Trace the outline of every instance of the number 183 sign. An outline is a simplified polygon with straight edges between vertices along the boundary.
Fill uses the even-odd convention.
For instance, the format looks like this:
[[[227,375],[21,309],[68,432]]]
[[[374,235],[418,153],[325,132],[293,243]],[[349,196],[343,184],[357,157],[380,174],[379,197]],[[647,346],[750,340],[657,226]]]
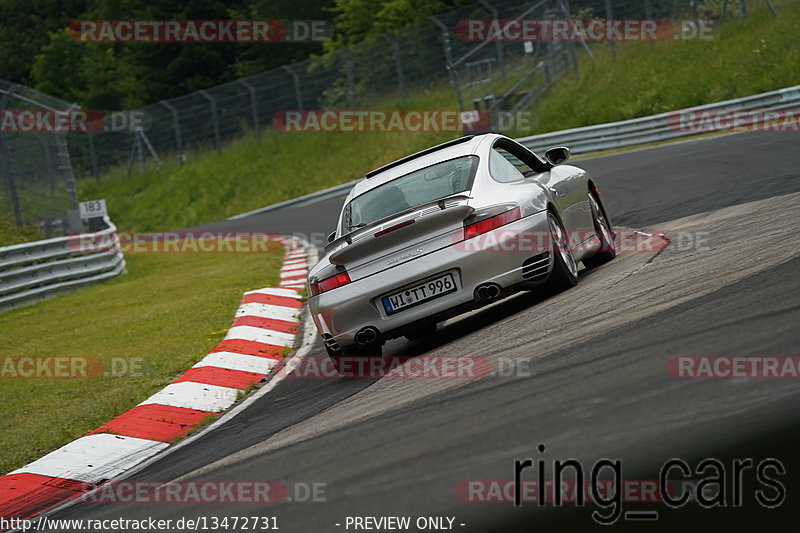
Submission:
[[[96,200],[81,202],[79,206],[81,219],[87,219],[107,216],[106,199],[99,199],[101,200]]]

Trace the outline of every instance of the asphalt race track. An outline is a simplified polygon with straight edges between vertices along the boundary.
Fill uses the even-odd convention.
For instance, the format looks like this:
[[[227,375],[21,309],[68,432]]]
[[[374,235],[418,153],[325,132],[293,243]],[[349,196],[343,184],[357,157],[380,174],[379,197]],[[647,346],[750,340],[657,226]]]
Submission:
[[[614,225],[667,233],[672,243],[662,251],[621,253],[616,260],[592,272],[582,272],[578,287],[547,300],[525,293],[444,324],[434,339],[412,343],[396,340],[385,347],[388,354],[484,357],[510,374],[473,379],[287,379],[233,419],[136,473],[130,480],[150,481],[193,480],[278,480],[295,496],[295,484],[325,483],[325,501],[277,503],[271,506],[242,504],[78,504],[57,513],[53,518],[166,518],[257,515],[277,517],[281,532],[346,531],[346,516],[450,516],[456,531],[585,530],[597,526],[591,516],[596,506],[521,504],[467,501],[459,487],[470,480],[512,480],[515,459],[578,459],[586,471],[600,458],[620,459],[624,480],[655,480],[664,461],[679,457],[693,467],[705,458],[716,457],[730,470],[734,458],[776,458],[784,463],[787,500],[776,510],[763,509],[753,497],[759,487],[772,497],[776,492],[757,483],[752,469],[743,476],[743,506],[734,509],[730,493],[723,509],[704,510],[694,501],[675,511],[660,503],[623,502],[623,511],[657,511],[657,522],[621,516],[614,528],[702,530],[796,522],[791,513],[800,498],[800,461],[796,460],[799,430],[800,386],[792,379],[678,379],[667,374],[667,360],[676,356],[800,356],[800,156],[796,135],[758,132],[721,136],[577,161],[599,180]],[[327,234],[334,225],[341,199],[206,226],[202,229]],[[534,469],[523,473],[524,480],[537,478]],[[325,354],[318,341],[310,355]]]

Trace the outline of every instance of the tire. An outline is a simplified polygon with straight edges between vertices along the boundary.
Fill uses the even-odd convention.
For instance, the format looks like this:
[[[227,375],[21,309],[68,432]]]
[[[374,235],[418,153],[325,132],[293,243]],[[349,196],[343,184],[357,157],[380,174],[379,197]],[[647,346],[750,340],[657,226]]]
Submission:
[[[569,244],[567,235],[561,223],[552,212],[548,212],[548,223],[550,231],[551,249],[553,257],[553,266],[550,274],[540,292],[547,295],[556,294],[573,287],[577,284],[578,279],[577,270],[577,264],[569,248]]]
[[[589,201],[592,212],[594,227],[596,234],[601,242],[599,250],[590,257],[582,260],[584,266],[588,269],[593,269],[610,261],[616,257],[616,251],[614,239],[614,234],[603,209],[596,195],[590,192],[589,195]]]

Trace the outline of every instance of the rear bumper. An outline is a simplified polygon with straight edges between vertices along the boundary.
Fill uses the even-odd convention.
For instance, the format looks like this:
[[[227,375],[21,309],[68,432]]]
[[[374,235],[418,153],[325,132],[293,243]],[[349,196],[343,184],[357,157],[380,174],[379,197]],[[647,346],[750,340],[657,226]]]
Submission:
[[[549,251],[519,237],[525,235],[540,235],[548,232],[547,217],[544,211],[519,220],[475,239],[454,244],[384,270],[309,299],[309,307],[318,330],[326,338],[326,342],[334,341],[340,346],[353,345],[355,334],[361,329],[370,326],[377,328],[384,339],[400,336],[405,327],[421,320],[441,317],[451,312],[466,312],[475,300],[475,290],[480,284],[493,283],[506,289],[524,282],[532,285],[545,279],[552,268],[552,254],[541,255]],[[446,272],[456,272],[456,291],[387,316],[380,298]]]

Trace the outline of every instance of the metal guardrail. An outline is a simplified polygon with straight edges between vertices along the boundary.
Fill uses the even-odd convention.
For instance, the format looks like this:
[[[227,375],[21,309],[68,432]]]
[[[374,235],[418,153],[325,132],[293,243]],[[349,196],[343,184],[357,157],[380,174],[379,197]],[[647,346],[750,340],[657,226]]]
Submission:
[[[682,110],[622,121],[572,129],[537,135],[517,139],[520,143],[535,151],[541,152],[550,147],[561,145],[568,146],[574,155],[682,138],[708,133],[710,131],[684,131],[675,127],[676,115],[680,112],[727,111],[785,110],[800,105],[800,85],[782,89],[740,98],[688,108]]]
[[[84,233],[9,246],[0,248],[0,312],[30,304],[59,292],[110,278],[124,272],[126,264],[120,246],[116,226],[105,217],[107,228],[93,233]]]
[[[736,110],[740,111],[769,110],[775,111],[795,108],[800,105],[800,85],[750,96],[689,108],[682,110],[628,120],[565,130],[519,138],[517,141],[536,152],[541,153],[548,148],[561,145],[568,146],[572,154],[583,154],[656,142],[682,138],[707,133],[703,131],[698,132],[682,131],[673,128],[668,121],[681,111],[705,111]],[[230,217],[229,221],[253,215],[288,207],[297,207],[348,194],[352,187],[361,180],[359,179],[320,191]]]

